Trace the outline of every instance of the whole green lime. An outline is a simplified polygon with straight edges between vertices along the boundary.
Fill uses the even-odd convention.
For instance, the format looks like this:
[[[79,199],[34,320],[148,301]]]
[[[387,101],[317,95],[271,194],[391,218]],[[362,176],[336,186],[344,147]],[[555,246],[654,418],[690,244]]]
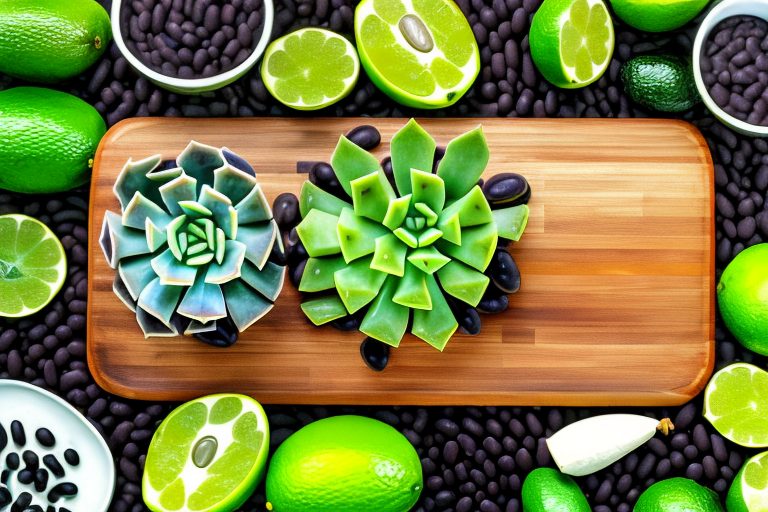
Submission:
[[[551,468],[539,468],[532,471],[526,478],[522,487],[522,503],[524,512],[590,512],[591,509],[582,491],[571,477]]]
[[[723,273],[717,286],[717,295],[720,312],[727,327],[741,344],[747,348],[762,355],[768,355],[768,242],[752,246],[739,253],[728,265]]]
[[[64,191],[82,185],[90,179],[90,172],[97,147],[106,130],[105,122],[94,108],[77,97],[61,92],[37,87],[18,87],[0,92],[0,188],[23,193],[50,193]]]
[[[635,505],[633,512],[724,512],[716,493],[712,490],[698,484],[694,481],[686,478],[677,477],[657,482],[643,492]]]
[[[609,0],[616,15],[626,23],[638,29],[649,32],[663,32],[673,30],[686,24],[698,15],[704,8],[710,0]]]
[[[277,450],[271,459],[266,481],[267,508],[276,512],[356,512],[368,510],[380,512],[407,512],[418,499],[423,485],[420,459],[415,450],[405,437],[389,425],[373,419],[359,416],[335,416],[309,424],[288,438]]]
[[[0,72],[28,80],[52,83],[78,75],[87,69],[102,55],[111,39],[111,26],[109,17],[103,7],[94,0],[0,0]]]

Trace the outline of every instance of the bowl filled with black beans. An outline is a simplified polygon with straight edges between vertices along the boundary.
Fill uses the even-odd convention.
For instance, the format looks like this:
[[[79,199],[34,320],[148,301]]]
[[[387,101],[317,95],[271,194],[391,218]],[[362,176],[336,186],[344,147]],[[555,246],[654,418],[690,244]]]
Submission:
[[[121,52],[134,69],[158,85],[174,92],[192,94],[218,89],[240,78],[252,68],[262,55],[268,43],[272,30],[274,9],[272,0],[115,0],[112,4],[111,18],[114,40]]]
[[[768,0],[724,0],[711,9],[700,25],[693,45],[693,71],[697,88],[707,108],[723,123],[746,135],[763,137],[768,136]]]

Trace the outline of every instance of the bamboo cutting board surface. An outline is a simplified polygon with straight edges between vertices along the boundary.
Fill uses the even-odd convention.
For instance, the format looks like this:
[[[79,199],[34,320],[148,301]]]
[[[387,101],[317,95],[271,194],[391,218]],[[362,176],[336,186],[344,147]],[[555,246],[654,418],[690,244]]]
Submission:
[[[228,349],[215,349],[188,337],[144,339],[133,315],[111,291],[114,271],[108,267],[97,241],[105,210],[120,211],[111,187],[125,161],[160,153],[174,159],[191,139],[215,146],[227,146],[251,162],[270,202],[281,192],[297,192],[307,176],[296,172],[296,161],[328,161],[339,135],[362,123],[371,123],[381,130],[384,143],[376,151],[378,157],[388,153],[388,141],[406,119],[144,119],[128,120],[111,129],[101,143],[93,172],[91,199],[88,322],[88,362],[96,381],[110,392],[136,399],[183,400],[214,392],[243,392],[264,403],[328,404],[617,405],[673,405],[687,401],[701,391],[714,366],[714,304],[713,169],[705,141],[697,130],[684,122],[660,120],[419,119],[441,146],[453,137],[482,123],[492,153],[485,177],[511,170],[527,176],[533,190],[530,221],[522,240],[510,249],[522,272],[522,290],[510,298],[510,310],[499,315],[482,315],[483,329],[478,336],[455,335],[442,354],[409,334],[392,354],[389,366],[380,374],[367,368],[358,353],[363,334],[311,326],[300,311],[297,292],[287,280],[275,308]]]

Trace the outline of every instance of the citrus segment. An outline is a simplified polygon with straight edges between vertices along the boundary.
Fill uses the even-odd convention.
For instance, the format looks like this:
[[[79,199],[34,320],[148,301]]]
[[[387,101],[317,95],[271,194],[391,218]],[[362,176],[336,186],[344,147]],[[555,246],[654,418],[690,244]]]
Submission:
[[[727,495],[726,505],[729,512],[768,512],[768,452],[764,452],[747,460],[736,476]]]

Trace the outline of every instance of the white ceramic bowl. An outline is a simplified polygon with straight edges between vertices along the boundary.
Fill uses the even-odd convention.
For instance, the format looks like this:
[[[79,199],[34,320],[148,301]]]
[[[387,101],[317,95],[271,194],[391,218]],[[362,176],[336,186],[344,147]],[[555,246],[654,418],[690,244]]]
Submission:
[[[721,22],[727,18],[735,16],[754,16],[768,21],[768,0],[723,0],[712,8],[701,23],[696,35],[693,47],[693,72],[696,86],[701,97],[708,109],[722,122],[740,133],[752,136],[764,137],[768,135],[768,127],[750,124],[731,115],[718,106],[709,94],[708,89],[703,80],[701,68],[701,58],[702,52],[712,30]]]
[[[185,79],[167,76],[152,69],[140,61],[127,47],[122,37],[120,18],[121,8],[124,1],[129,6],[129,0],[113,0],[111,14],[111,22],[114,41],[122,54],[133,68],[152,82],[171,91],[184,94],[195,94],[213,90],[223,87],[245,75],[256,63],[262,55],[268,43],[272,32],[274,11],[272,0],[263,0],[263,21],[261,35],[250,56],[243,62],[237,66],[225,72],[207,78]]]

